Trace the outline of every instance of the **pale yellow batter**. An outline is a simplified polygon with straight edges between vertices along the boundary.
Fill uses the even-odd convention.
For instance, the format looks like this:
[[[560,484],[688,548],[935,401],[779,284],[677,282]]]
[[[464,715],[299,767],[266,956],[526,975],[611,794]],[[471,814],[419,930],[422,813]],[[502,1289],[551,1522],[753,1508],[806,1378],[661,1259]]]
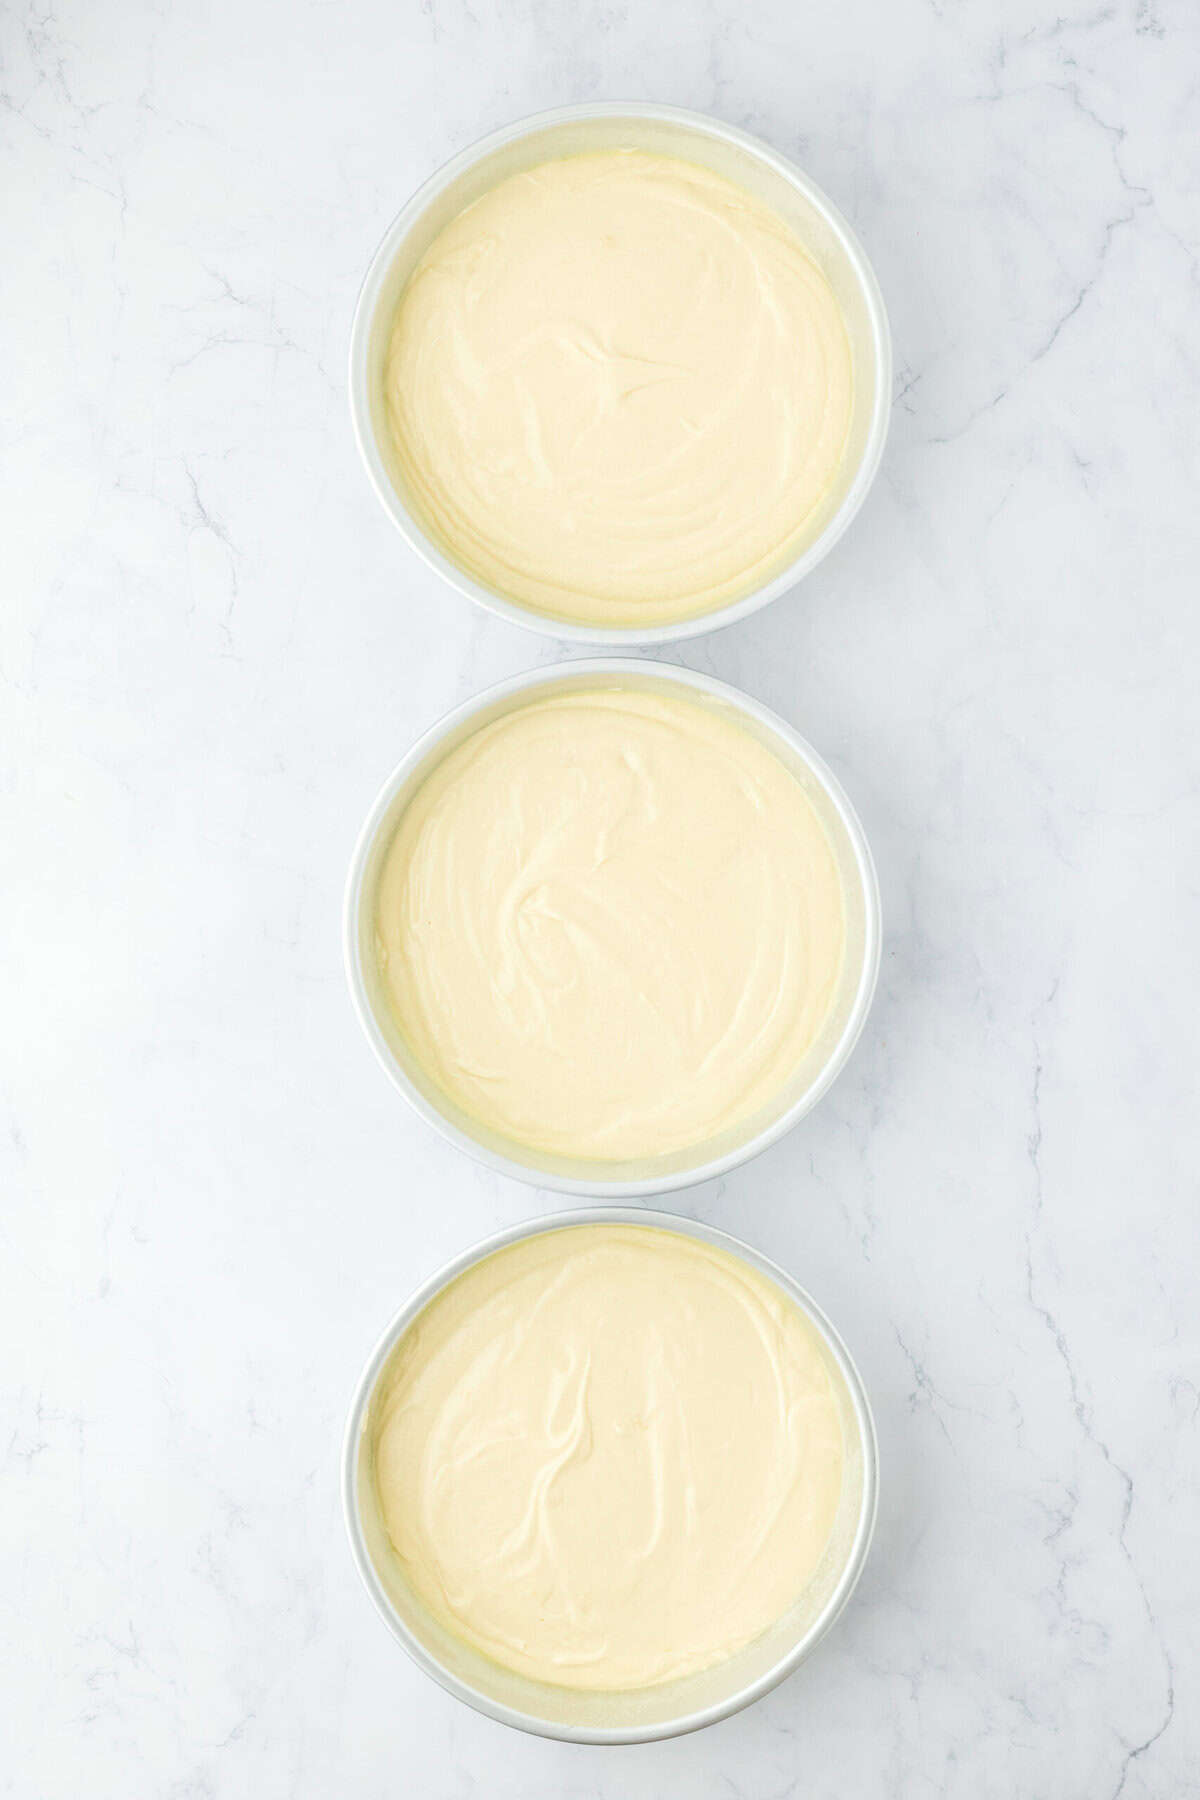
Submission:
[[[702,1669],[731,1655],[770,1628],[805,1591],[830,1537],[841,1493],[843,1446],[837,1405],[816,1334],[795,1305],[744,1261],[691,1238],[645,1227],[580,1226],[523,1240],[470,1269],[422,1312],[385,1372],[372,1413],[375,1477],[385,1527],[416,1594],[445,1626],[496,1661],[532,1678],[592,1690],[645,1687]]]
[[[376,954],[392,1015],[421,1065],[452,1101],[498,1134],[547,1152],[604,1161],[653,1157],[697,1145],[757,1114],[780,1096],[826,1020],[840,972],[844,934],[841,882],[829,839],[799,781],[770,750],[724,710],[657,685],[578,687],[530,702],[473,733],[438,765],[409,802],[386,854],[377,900]]]
[[[853,393],[851,350],[838,304],[826,279],[783,219],[748,192],[696,165],[639,151],[612,151],[551,161],[501,183],[452,221],[433,242],[401,296],[385,369],[387,412],[404,486],[431,533],[467,571],[507,596],[551,615],[600,624],[655,624],[699,614],[751,590],[795,555],[842,459]]]

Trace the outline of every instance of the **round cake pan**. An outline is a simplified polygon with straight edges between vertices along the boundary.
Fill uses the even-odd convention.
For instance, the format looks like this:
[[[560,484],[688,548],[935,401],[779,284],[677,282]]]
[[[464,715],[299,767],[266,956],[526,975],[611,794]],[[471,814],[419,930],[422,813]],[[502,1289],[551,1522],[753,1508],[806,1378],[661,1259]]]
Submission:
[[[343,1450],[342,1489],[347,1529],[355,1563],[380,1616],[418,1666],[460,1700],[500,1722],[539,1735],[588,1744],[628,1744],[681,1735],[720,1720],[766,1694],[804,1661],[844,1609],[863,1570],[873,1533],[877,1509],[878,1449],[871,1409],[858,1371],[832,1323],[791,1276],[747,1245],[704,1224],[675,1215],[621,1207],[597,1207],[531,1220],[503,1231],[456,1258],[415,1292],[384,1332],[364,1369],[351,1408]],[[808,1319],[820,1340],[841,1416],[845,1454],[842,1498],[828,1549],[808,1592],[767,1634],[724,1663],[684,1679],[633,1692],[594,1694],[544,1684],[513,1674],[452,1637],[411,1594],[382,1522],[372,1479],[370,1429],[371,1398],[397,1344],[430,1301],[468,1268],[521,1239],[585,1225],[608,1224],[655,1228],[699,1239],[737,1256],[775,1283]]]
[[[790,590],[828,554],[862,505],[882,458],[890,414],[891,346],[885,307],[872,267],[852,230],[828,198],[794,164],[764,143],[714,118],[657,104],[596,102],[541,113],[504,127],[453,158],[417,192],[389,227],[361,288],[352,330],[349,386],[354,430],[367,471],[385,510],[410,546],[454,588],[500,616],[560,639],[618,648],[684,639],[729,624]],[[407,501],[391,445],[384,400],[383,374],[391,325],[403,287],[433,240],[451,219],[501,181],[547,159],[620,147],[646,150],[700,164],[755,194],[791,223],[838,298],[851,343],[855,385],[853,411],[843,463],[799,553],[759,586],[707,612],[667,623],[615,627],[583,623],[542,613],[473,578],[426,530]]]
[[[362,829],[350,867],[344,913],[345,961],[351,996],[364,1031],[387,1074],[415,1110],[455,1145],[492,1169],[535,1185],[583,1197],[624,1199],[660,1194],[720,1175],[766,1149],[814,1107],[847,1062],[867,1018],[878,975],[881,929],[878,885],[866,836],[841,785],[810,745],[783,720],[737,689],[682,667],[632,659],[578,659],[518,676],[455,709],[416,742],[382,787]],[[455,1106],[426,1075],[396,1026],[380,981],[374,946],[377,886],[396,825],[415,789],[443,757],[475,730],[539,695],[598,685],[666,689],[707,703],[726,717],[731,716],[774,751],[802,784],[830,838],[841,877],[845,911],[845,948],[841,978],[824,1028],[792,1080],[770,1108],[735,1130],[670,1156],[625,1163],[575,1159],[536,1151],[494,1134]]]

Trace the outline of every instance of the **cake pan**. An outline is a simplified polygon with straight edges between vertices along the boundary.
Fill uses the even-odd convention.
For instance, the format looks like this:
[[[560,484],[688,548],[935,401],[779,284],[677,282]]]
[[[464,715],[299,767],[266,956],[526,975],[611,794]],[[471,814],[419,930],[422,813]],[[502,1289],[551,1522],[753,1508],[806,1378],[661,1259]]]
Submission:
[[[345,963],[351,997],[363,1029],[386,1073],[415,1110],[460,1149],[494,1170],[538,1186],[584,1197],[624,1199],[664,1193],[720,1175],[768,1147],[801,1119],[826,1092],[850,1056],[869,1011],[879,968],[881,930],[878,885],[866,837],[844,789],[814,750],[787,723],[742,692],[712,678],[678,666],[635,659],[586,658],[528,672],[493,687],[450,713],[415,743],[381,788],[359,836],[348,877],[344,914]],[[396,824],[414,790],[440,759],[475,730],[539,695],[595,685],[630,686],[679,692],[736,719],[775,752],[803,785],[829,836],[841,875],[845,911],[846,943],[838,989],[822,1032],[785,1089],[763,1112],[734,1129],[684,1151],[633,1162],[610,1162],[542,1153],[495,1134],[458,1108],[428,1079],[395,1025],[380,981],[373,947],[377,884]]]
[[[351,336],[349,388],[354,431],[370,480],[386,512],[410,546],[456,590],[507,619],[567,641],[625,647],[684,639],[732,623],[791,589],[828,554],[862,505],[882,458],[890,411],[891,345],[885,307],[874,272],[854,233],[833,204],[801,170],[767,144],[713,117],[652,103],[596,102],[562,108],[516,121],[461,152],[420,188],[389,227],[368,270],[358,300]],[[643,149],[697,163],[749,190],[789,221],[827,278],[842,308],[854,359],[855,401],[843,464],[798,554],[739,597],[693,617],[660,624],[615,626],[581,623],[535,610],[471,576],[427,531],[408,503],[393,455],[383,399],[383,373],[391,322],[404,285],[432,241],[451,219],[499,182],[546,159],[613,148]]]
[[[613,1206],[577,1209],[510,1227],[460,1255],[414,1293],[381,1336],[360,1378],[348,1420],[342,1459],[343,1504],[353,1559],[378,1613],[417,1665],[458,1699],[498,1721],[538,1735],[586,1744],[629,1744],[682,1735],[727,1717],[767,1693],[806,1659],[846,1606],[866,1562],[877,1513],[878,1455],[875,1427],[865,1389],[845,1345],[824,1313],[791,1276],[749,1246],[702,1223],[671,1214]],[[408,1589],[401,1566],[387,1539],[374,1493],[369,1432],[371,1398],[395,1347],[425,1306],[460,1274],[489,1255],[527,1237],[584,1226],[607,1224],[655,1228],[702,1240],[739,1257],[774,1283],[805,1314],[820,1340],[841,1414],[845,1451],[842,1497],[829,1548],[810,1588],[776,1626],[732,1658],[698,1674],[652,1688],[622,1693],[593,1694],[544,1684],[511,1673],[453,1637],[430,1616]]]

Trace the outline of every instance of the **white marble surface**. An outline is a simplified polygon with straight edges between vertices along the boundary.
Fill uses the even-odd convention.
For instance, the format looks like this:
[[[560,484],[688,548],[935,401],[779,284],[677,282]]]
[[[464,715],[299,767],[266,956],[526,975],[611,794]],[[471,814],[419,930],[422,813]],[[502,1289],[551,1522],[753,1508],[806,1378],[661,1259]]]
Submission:
[[[833,7],[678,0],[152,5],[133,0],[13,0],[3,19],[2,703],[2,1468],[4,1793],[45,1800],[87,1795],[495,1797],[1099,1800],[1200,1793],[1196,1034],[1200,19],[1193,0],[1099,0],[1058,15],[1051,5],[855,0]],[[343,992],[337,915],[351,840],[376,785],[415,733],[472,690],[559,650],[471,611],[408,554],[369,492],[351,443],[342,370],[356,284],[390,215],[437,163],[492,126],[547,104],[644,95],[717,112],[792,152],[847,211],[873,256],[893,315],[898,372],[893,433],[880,482],[848,538],[803,589],[745,625],[696,641],[679,659],[740,683],[801,726],[845,778],[876,846],[888,925],[880,998],[854,1062],[822,1108],[769,1155],[680,1203],[784,1260],[832,1312],[859,1357],[879,1414],[885,1488],[876,1550],[853,1607],[816,1658],[764,1703],[710,1731],[666,1745],[602,1753],[523,1738],[466,1711],[412,1669],[369,1611],[345,1547],[335,1476],[344,1408],[369,1343],[410,1285],[474,1238],[553,1202],[469,1167],[407,1113],[374,1066]]]

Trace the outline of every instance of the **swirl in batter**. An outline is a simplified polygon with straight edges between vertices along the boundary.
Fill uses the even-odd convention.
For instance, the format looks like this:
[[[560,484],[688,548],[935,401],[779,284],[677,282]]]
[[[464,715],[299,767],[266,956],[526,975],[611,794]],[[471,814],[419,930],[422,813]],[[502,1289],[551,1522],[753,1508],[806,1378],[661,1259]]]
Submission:
[[[432,243],[401,295],[385,366],[385,399],[400,479],[425,528],[467,572],[512,599],[554,616],[610,625],[650,624],[694,616],[748,592],[797,555],[842,459],[854,397],[851,351],[838,301],[794,232],[770,207],[724,178],[681,160],[637,151],[611,151],[550,161],[498,184],[451,222]]]
[[[579,1226],[527,1238],[474,1266],[434,1300],[405,1336],[382,1378],[372,1412],[374,1476],[385,1526],[413,1590],[441,1623],[494,1660],[531,1678],[594,1691],[647,1687],[715,1665],[763,1634],[805,1592],[829,1541],[840,1499],[844,1448],[838,1408],[817,1336],[796,1305],[743,1260],[691,1238],[647,1227]]]
[[[607,1161],[654,1157],[696,1146],[745,1121],[778,1099],[822,1029],[838,982],[845,940],[841,882],[829,838],[797,777],[725,709],[662,688],[582,686],[533,700],[477,730],[435,767],[403,812],[383,864],[377,899],[376,952],[384,989],[398,1027],[427,1074],[458,1107],[504,1137],[549,1153]]]

